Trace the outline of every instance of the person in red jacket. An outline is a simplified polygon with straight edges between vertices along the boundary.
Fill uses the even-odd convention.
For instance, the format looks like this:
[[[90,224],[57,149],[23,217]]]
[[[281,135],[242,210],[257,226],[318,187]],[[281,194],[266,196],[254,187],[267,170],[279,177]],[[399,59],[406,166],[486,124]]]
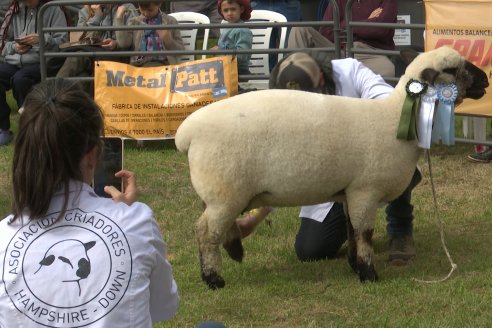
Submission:
[[[397,0],[358,0],[353,2],[352,9],[352,21],[361,22],[388,23],[397,23]],[[332,27],[323,27],[318,31],[311,27],[296,27],[291,30],[288,42],[288,48],[304,48],[333,47],[334,35]],[[352,29],[355,48],[393,50],[395,46],[393,39],[395,29],[366,27],[355,27]],[[355,57],[374,72],[385,77],[395,77],[395,72],[394,65],[388,57],[383,55],[367,54],[357,54],[356,52]],[[340,22],[342,31],[346,29],[345,12],[347,0],[336,0],[340,14]],[[333,21],[333,6],[331,1],[325,12],[323,19],[325,21]]]

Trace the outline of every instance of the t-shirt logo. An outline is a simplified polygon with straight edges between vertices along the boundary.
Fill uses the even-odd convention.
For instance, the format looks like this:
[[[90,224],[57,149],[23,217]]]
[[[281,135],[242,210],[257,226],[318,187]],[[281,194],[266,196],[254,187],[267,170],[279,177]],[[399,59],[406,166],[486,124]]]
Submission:
[[[48,271],[48,275],[54,273],[58,276],[54,277],[54,278],[66,283],[73,282],[77,283],[79,290],[78,296],[81,296],[80,280],[88,277],[91,271],[91,264],[87,252],[91,248],[97,243],[94,241],[83,243],[79,240],[70,239],[66,239],[52,245],[46,252],[42,260],[39,262],[40,266],[38,270],[34,274],[36,275],[42,268],[51,266],[55,267],[59,264],[63,267],[61,270],[51,270],[47,269],[40,273]],[[55,263],[60,260],[63,263]]]
[[[97,321],[112,311],[123,298],[129,285],[132,272],[132,261],[130,247],[125,235],[118,225],[111,219],[97,212],[88,213],[78,209],[67,210],[59,221],[55,222],[60,213],[53,213],[41,219],[31,221],[19,229],[8,245],[4,264],[4,273],[2,278],[9,296],[17,310],[39,324],[49,327],[63,327],[86,326]]]

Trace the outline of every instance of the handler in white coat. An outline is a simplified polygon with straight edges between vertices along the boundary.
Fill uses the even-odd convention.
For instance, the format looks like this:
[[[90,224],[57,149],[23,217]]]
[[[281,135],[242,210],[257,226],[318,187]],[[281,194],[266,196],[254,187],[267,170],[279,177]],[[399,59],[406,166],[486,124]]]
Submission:
[[[273,69],[270,79],[270,88],[293,89],[350,97],[373,99],[387,97],[394,89],[384,81],[381,76],[374,73],[357,60],[351,58],[332,60],[329,53],[312,51],[308,53],[295,53],[285,58]],[[302,207],[300,214],[302,224],[296,237],[295,249],[300,260],[304,261],[317,260],[335,257],[347,237],[346,232],[346,220],[342,203],[329,203]],[[411,183],[402,195],[387,206],[386,211],[388,224],[387,229],[390,239],[390,247],[389,260],[397,264],[402,264],[415,257],[415,251],[412,232],[413,208],[411,204],[411,190],[422,178],[417,169]],[[342,125],[339,133],[344,134]]]
[[[179,299],[170,264],[166,258],[166,248],[151,209],[143,203],[137,202],[137,189],[134,174],[125,170],[118,173],[126,186],[123,194],[111,186],[104,189],[112,198],[103,198],[96,195],[90,186],[101,148],[99,135],[104,131],[101,111],[90,97],[72,82],[59,79],[48,81],[36,86],[26,99],[15,144],[13,170],[13,213],[0,222],[0,327],[152,327],[153,322],[170,319],[176,313]]]

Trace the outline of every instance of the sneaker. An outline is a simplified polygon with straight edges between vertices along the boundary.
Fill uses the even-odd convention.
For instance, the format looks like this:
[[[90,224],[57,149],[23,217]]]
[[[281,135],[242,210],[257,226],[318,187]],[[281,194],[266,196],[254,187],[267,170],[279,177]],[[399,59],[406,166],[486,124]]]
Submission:
[[[0,146],[7,145],[11,143],[13,139],[13,133],[10,131],[8,131],[0,130]]]
[[[413,237],[412,234],[398,238],[392,238],[390,241],[389,262],[394,265],[405,265],[416,256],[415,247]]]
[[[492,147],[489,147],[488,149],[483,152],[479,153],[475,153],[467,156],[467,158],[469,161],[482,163],[488,163],[492,161]]]
[[[22,114],[24,110],[24,107],[23,106],[19,108],[18,111],[19,114]]]

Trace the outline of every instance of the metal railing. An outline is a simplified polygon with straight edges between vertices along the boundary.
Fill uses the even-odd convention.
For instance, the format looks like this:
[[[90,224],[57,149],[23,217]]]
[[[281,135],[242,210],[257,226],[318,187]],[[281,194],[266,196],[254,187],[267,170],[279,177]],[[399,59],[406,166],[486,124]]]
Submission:
[[[288,53],[309,50],[305,48],[286,49],[288,48],[229,50],[173,50],[151,51],[107,51],[61,52],[52,52],[46,51],[46,46],[43,38],[39,38],[40,50],[40,63],[41,77],[42,81],[47,80],[47,58],[67,57],[117,58],[141,55],[225,55],[250,54],[271,54]],[[335,37],[334,47],[316,48],[316,50],[334,52],[336,59],[341,57],[340,35],[341,31],[340,27],[339,12],[336,2],[332,0],[334,4],[334,11],[337,13],[335,21],[324,21],[286,22],[282,23],[256,22],[248,23],[248,28],[252,29],[257,28],[272,28],[310,26],[316,27],[329,26],[333,28]],[[38,19],[38,30],[41,35],[47,32],[54,32],[107,31],[142,30],[142,26],[115,26],[93,27],[86,26],[66,27],[47,27],[43,26],[43,19]],[[40,18],[50,6],[74,6],[88,4],[123,4],[128,3],[128,0],[54,0],[43,5],[40,9],[38,14]],[[219,23],[201,24],[186,24],[186,27],[179,23],[177,24],[155,25],[145,26],[145,29],[188,29],[223,28],[225,25]],[[269,75],[241,75],[241,79],[268,79]],[[244,27],[244,23],[227,24],[227,28]],[[136,0],[135,3],[142,2],[146,0]],[[89,80],[92,78],[83,78],[83,80]],[[165,0],[165,2],[170,2],[170,0]]]

